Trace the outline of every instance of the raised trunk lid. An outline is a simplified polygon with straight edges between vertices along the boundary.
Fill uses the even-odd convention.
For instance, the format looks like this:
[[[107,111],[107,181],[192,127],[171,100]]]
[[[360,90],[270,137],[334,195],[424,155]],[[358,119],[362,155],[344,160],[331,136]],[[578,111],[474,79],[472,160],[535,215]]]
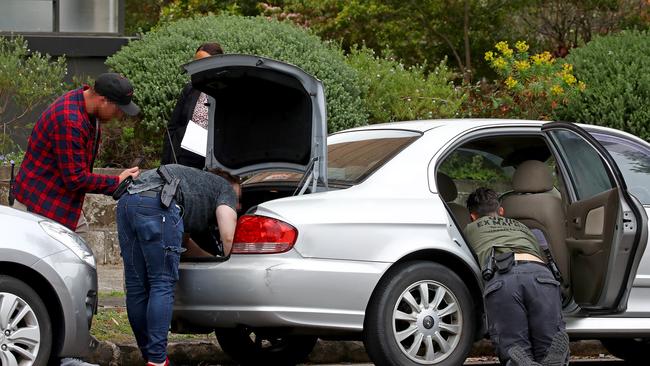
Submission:
[[[209,96],[209,119],[206,167],[223,169],[237,175],[243,175],[265,170],[290,170],[312,174],[321,182],[327,182],[327,126],[325,98],[322,83],[296,66],[258,56],[230,54],[204,58],[184,65],[194,87]]]

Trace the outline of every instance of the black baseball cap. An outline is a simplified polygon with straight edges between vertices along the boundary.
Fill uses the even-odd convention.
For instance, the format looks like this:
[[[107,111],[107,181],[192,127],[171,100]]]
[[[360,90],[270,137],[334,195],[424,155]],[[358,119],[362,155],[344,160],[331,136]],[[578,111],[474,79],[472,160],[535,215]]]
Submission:
[[[130,116],[137,116],[140,112],[140,108],[132,101],[133,93],[133,88],[129,80],[123,76],[117,73],[103,73],[96,78],[94,88],[96,93],[106,98],[117,105],[124,113]]]

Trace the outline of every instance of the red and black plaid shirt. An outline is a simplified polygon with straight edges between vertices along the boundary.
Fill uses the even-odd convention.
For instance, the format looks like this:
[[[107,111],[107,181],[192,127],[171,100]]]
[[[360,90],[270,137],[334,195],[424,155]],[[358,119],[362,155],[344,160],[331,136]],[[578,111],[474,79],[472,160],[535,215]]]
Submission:
[[[65,93],[46,109],[36,123],[31,134],[23,162],[17,175],[14,189],[16,199],[23,204],[31,211],[54,220],[75,231],[86,193],[97,193],[110,194],[116,189],[119,180],[117,176],[98,175],[90,173],[95,135],[95,127],[87,113],[83,92],[88,86]]]

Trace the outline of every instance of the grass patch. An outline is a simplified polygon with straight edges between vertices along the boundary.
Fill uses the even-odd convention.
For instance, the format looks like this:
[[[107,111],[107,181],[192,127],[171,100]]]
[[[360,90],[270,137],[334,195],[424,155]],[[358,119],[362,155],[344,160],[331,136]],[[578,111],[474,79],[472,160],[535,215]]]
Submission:
[[[114,291],[105,292],[107,291],[101,292],[100,291],[98,295],[99,299],[112,298],[117,297],[121,297],[121,298],[125,297],[125,293],[123,291],[119,291],[113,290]]]
[[[99,341],[110,341],[114,343],[135,343],[135,339],[129,323],[126,310],[123,308],[102,308],[100,307],[96,316],[94,317],[91,329],[91,334],[96,337]],[[175,342],[187,340],[206,340],[215,341],[215,334],[199,334],[197,335],[177,334],[169,333],[169,342]]]

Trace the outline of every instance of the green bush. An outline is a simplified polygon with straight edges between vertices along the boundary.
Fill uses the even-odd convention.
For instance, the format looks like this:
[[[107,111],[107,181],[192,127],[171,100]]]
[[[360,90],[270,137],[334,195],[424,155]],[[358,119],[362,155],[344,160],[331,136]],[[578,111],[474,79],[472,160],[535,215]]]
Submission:
[[[608,126],[632,133],[646,140],[650,140],[650,64],[650,32],[629,31],[613,35],[596,38],[583,47],[572,50],[567,60],[574,65],[576,77],[586,83],[587,87],[585,91],[571,99],[566,107],[561,109],[558,113],[559,118],[570,121]]]
[[[294,64],[321,80],[324,84],[327,103],[329,132],[365,124],[367,120],[365,109],[362,101],[358,75],[346,62],[342,51],[333,45],[324,43],[316,36],[292,24],[259,17],[254,18],[228,15],[191,18],[164,24],[144,35],[142,39],[131,42],[107,60],[107,66],[127,76],[135,86],[135,100],[142,108],[142,120],[135,130],[135,140],[140,139],[154,151],[159,147],[162,139],[161,128],[167,123],[182,87],[190,79],[181,72],[180,66],[190,61],[196,48],[202,43],[209,41],[218,41],[227,53],[254,54]]]
[[[407,67],[392,58],[384,59],[376,57],[373,50],[366,48],[352,50],[348,57],[348,63],[357,70],[363,81],[364,101],[369,114],[369,123],[377,123],[393,121],[444,118],[452,117],[458,112],[462,99],[462,94],[456,91],[451,81],[454,76],[443,60],[428,76],[423,66]]]
[[[495,45],[495,49],[485,52],[485,58],[500,78],[492,84],[479,83],[475,86],[469,86],[470,101],[464,106],[465,114],[471,117],[490,117],[549,120],[553,118],[557,109],[568,104],[570,99],[585,90],[586,86],[582,80],[578,81],[573,73],[573,66],[561,59],[556,59],[548,52],[532,55],[528,53],[529,46],[526,42],[520,41],[516,43],[513,50],[506,41],[500,41]]]
[[[23,150],[13,141],[19,130],[30,128],[36,120],[27,120],[23,117],[36,108],[43,107],[54,99],[65,90],[66,86],[63,81],[66,73],[66,62],[64,56],[53,59],[48,55],[43,55],[38,52],[31,52],[26,41],[20,36],[0,37],[0,154],[4,155],[13,152],[21,155]]]

